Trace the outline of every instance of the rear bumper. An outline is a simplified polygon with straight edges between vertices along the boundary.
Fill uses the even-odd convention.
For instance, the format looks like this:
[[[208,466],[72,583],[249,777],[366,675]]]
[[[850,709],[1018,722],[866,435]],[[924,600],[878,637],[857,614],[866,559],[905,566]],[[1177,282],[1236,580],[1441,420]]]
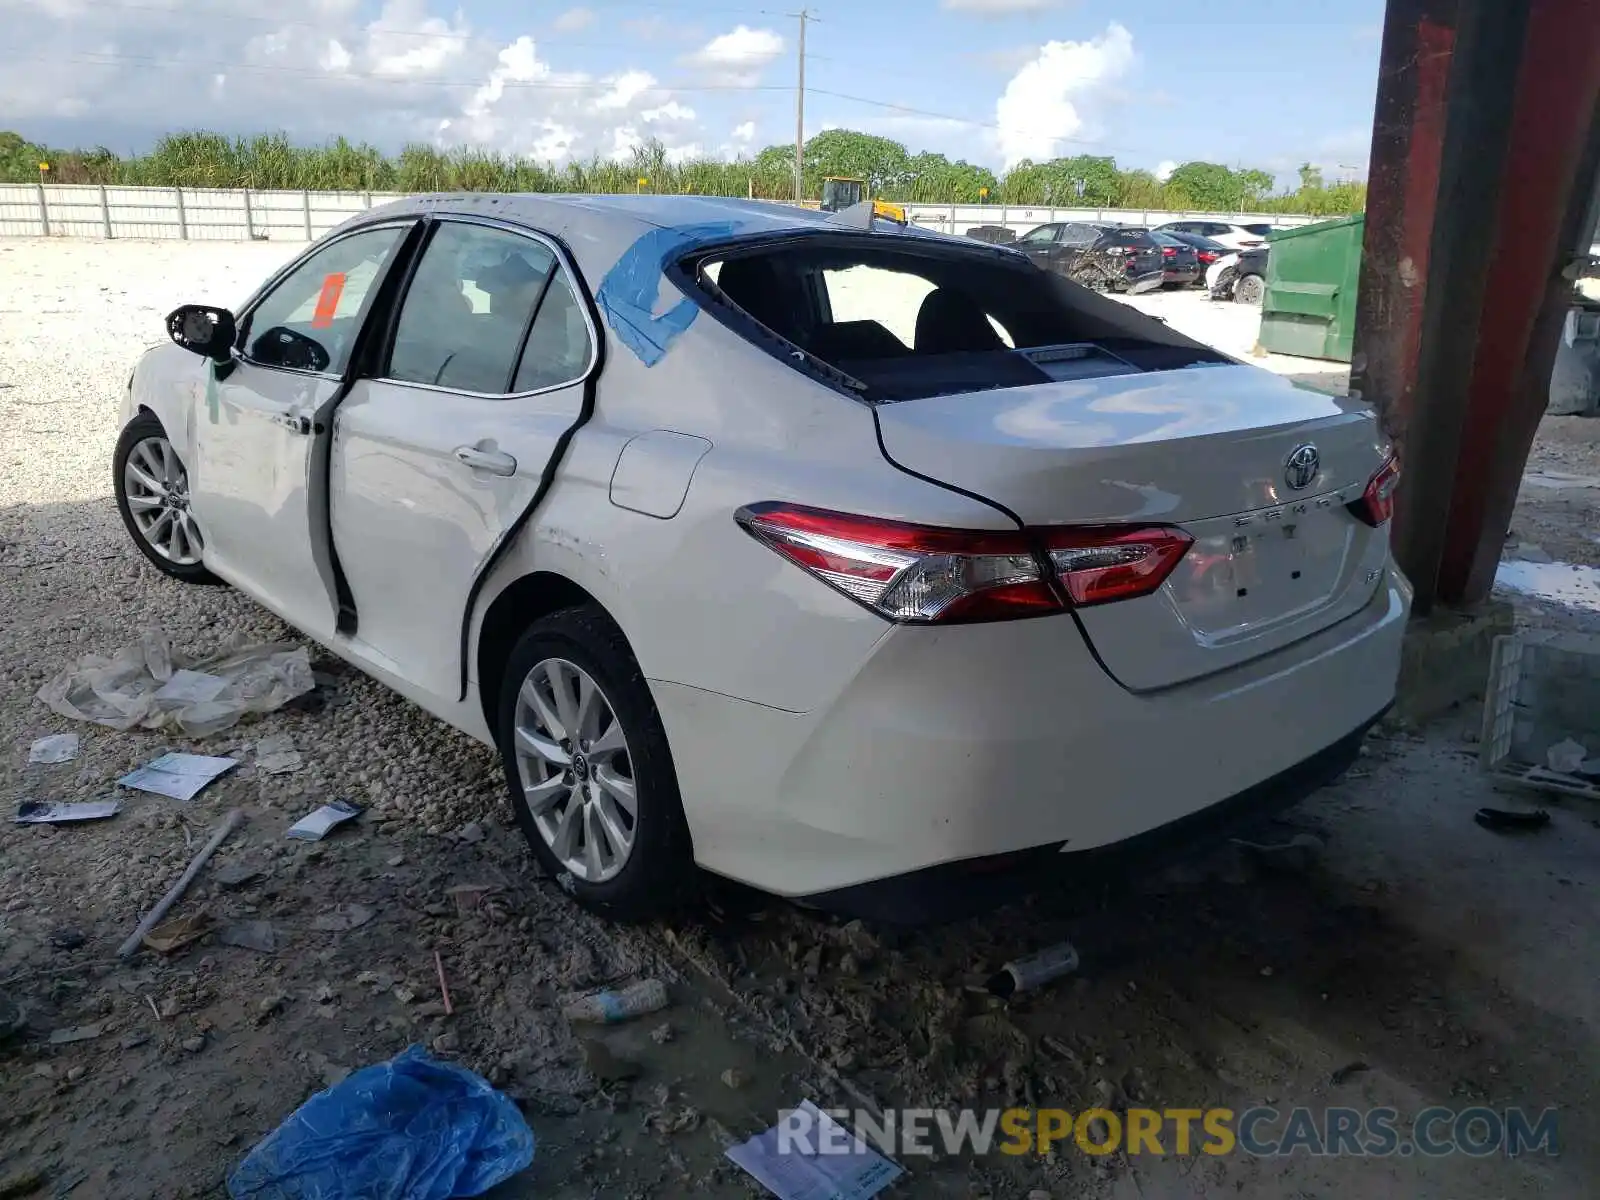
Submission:
[[[916,925],[956,920],[981,913],[1029,892],[1067,881],[1120,881],[1154,871],[1178,859],[1196,856],[1251,824],[1294,805],[1340,777],[1357,760],[1365,734],[1387,712],[1387,706],[1340,740],[1271,778],[1219,802],[1117,843],[1083,851],[1056,842],[1007,855],[949,863],[802,898],[809,906],[844,915],[895,924]]]
[[[1233,669],[1156,693],[1129,693],[1102,671],[1070,616],[944,628],[897,628],[880,640],[829,706],[807,713],[789,713],[674,683],[652,682],[672,750],[698,860],[705,868],[778,894],[817,899],[929,868],[1035,849],[1087,851],[1134,839],[1277,781],[1292,794],[1297,769],[1352,738],[1392,701],[1409,596],[1405,582],[1394,573],[1364,610],[1309,638]]]

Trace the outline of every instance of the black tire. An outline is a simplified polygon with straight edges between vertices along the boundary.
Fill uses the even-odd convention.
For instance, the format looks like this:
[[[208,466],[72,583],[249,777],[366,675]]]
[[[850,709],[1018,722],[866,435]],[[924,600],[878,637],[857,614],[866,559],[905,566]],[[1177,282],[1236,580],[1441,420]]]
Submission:
[[[630,922],[660,916],[682,905],[691,895],[694,876],[692,848],[666,735],[649,689],[620,629],[599,607],[588,605],[561,610],[537,621],[526,630],[510,653],[497,704],[497,738],[512,806],[524,836],[544,869],[585,908],[612,919]],[[535,666],[548,659],[560,658],[584,670],[601,689],[625,735],[636,796],[634,845],[619,873],[607,880],[592,883],[575,877],[543,839],[524,795],[515,750],[514,728],[521,687]]]
[[[169,577],[191,584],[216,585],[223,583],[200,563],[186,564],[175,562],[158,552],[139,529],[132,515],[126,490],[126,468],[129,456],[140,442],[152,437],[167,438],[162,422],[151,413],[141,412],[130,421],[119,437],[113,456],[113,487],[119,514],[136,547],[156,568]]]
[[[1261,276],[1252,274],[1238,277],[1234,288],[1233,299],[1237,304],[1258,305],[1263,301],[1265,288],[1264,280]]]

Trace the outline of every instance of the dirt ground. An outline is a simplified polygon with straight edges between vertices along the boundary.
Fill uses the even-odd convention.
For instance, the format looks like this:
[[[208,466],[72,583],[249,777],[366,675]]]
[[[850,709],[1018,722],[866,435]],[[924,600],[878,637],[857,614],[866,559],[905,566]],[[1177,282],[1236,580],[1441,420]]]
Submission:
[[[328,677],[316,701],[199,741],[70,725],[32,698],[42,683],[82,654],[111,652],[153,626],[194,654],[241,634],[260,641],[293,636],[246,598],[226,588],[187,588],[156,574],[126,541],[109,494],[117,392],[141,347],[161,337],[160,316],[183,299],[234,303],[294,247],[8,242],[0,256],[0,801],[98,799],[122,773],[170,748],[236,755],[242,765],[187,804],[123,790],[118,817],[92,826],[0,826],[0,989],[24,1006],[27,1028],[0,1048],[0,1196],[214,1197],[246,1151],[317,1089],[417,1042],[479,1071],[519,1102],[539,1140],[533,1167],[492,1194],[500,1198],[764,1195],[720,1154],[725,1141],[762,1130],[804,1097],[823,1105],[1209,1108],[1392,1106],[1406,1119],[1427,1106],[1558,1109],[1561,1155],[1416,1157],[1089,1156],[1064,1146],[1049,1157],[917,1158],[887,1195],[1136,1199],[1209,1196],[1427,1198],[1591,1197],[1600,1174],[1600,811],[1581,801],[1547,802],[1553,823],[1531,836],[1495,835],[1472,822],[1479,805],[1522,803],[1492,791],[1476,768],[1476,709],[1419,730],[1380,728],[1354,771],[1254,835],[1264,843],[1312,833],[1324,849],[1292,870],[1271,870],[1226,846],[1173,870],[1090,889],[1075,885],[966,923],[917,933],[844,924],[714,883],[701,910],[669,924],[613,927],[584,916],[537,870],[511,821],[494,757],[374,683],[313,655]],[[220,943],[214,934],[173,953],[115,961],[116,948],[230,808],[248,817],[175,912],[271,922],[278,944],[270,954]],[[1600,488],[1527,486],[1513,530],[1557,559],[1594,565]],[[648,976],[669,984],[668,1011],[596,1033],[561,1017],[558,998],[573,990]],[[1084,955],[1077,976],[1003,1004],[976,986],[1003,961],[1066,938]],[[1548,418],[1529,469],[1600,480],[1600,421]],[[366,817],[317,844],[285,840],[289,823],[336,796],[367,804]],[[67,765],[28,765],[31,741],[75,727],[83,750]],[[280,776],[256,768],[256,740],[287,734],[304,765]],[[1522,618],[1587,628],[1594,618],[1517,600]],[[222,867],[253,868],[255,878],[224,889]],[[434,954],[446,977],[454,1013],[445,1016]]]

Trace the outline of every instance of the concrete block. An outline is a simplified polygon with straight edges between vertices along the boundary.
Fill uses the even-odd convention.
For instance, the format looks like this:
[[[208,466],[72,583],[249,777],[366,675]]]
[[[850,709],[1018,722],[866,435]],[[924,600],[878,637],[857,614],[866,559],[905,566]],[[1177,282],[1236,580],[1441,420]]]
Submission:
[[[1441,609],[1412,619],[1404,643],[1394,716],[1409,724],[1419,725],[1450,710],[1453,706],[1482,698],[1492,658],[1494,638],[1513,633],[1513,614],[1511,604],[1492,600],[1468,609]]]

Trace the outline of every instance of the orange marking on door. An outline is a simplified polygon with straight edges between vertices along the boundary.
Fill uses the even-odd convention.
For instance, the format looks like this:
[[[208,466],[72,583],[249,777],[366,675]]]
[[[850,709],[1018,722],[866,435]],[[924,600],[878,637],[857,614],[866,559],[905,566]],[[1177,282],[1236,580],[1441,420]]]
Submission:
[[[332,273],[325,277],[314,312],[311,327],[315,329],[331,328],[346,281],[346,275],[342,273]]]

